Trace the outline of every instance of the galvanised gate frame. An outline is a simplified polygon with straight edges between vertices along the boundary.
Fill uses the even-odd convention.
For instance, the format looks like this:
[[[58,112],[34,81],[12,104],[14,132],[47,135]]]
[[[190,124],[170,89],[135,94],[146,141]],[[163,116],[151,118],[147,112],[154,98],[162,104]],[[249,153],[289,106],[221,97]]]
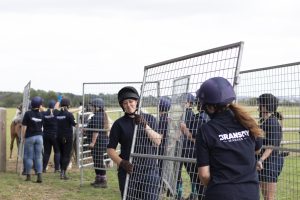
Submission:
[[[164,96],[171,98],[171,108],[169,112],[169,125],[165,139],[166,141],[165,152],[163,155],[153,154],[143,154],[143,148],[152,148],[147,146],[140,146],[148,139],[146,135],[137,135],[138,129],[136,127],[131,153],[130,161],[133,163],[141,163],[146,158],[158,163],[162,161],[162,165],[158,165],[160,176],[159,182],[144,181],[133,177],[139,177],[145,175],[140,172],[133,171],[133,175],[127,176],[124,199],[146,199],[155,194],[151,194],[151,188],[156,187],[160,188],[152,193],[158,193],[159,199],[173,199],[178,198],[178,192],[176,188],[178,175],[180,172],[180,163],[195,163],[195,159],[185,157],[182,153],[183,148],[182,144],[184,139],[179,128],[181,123],[184,122],[185,111],[182,96],[189,93],[195,96],[196,90],[200,87],[201,83],[209,78],[217,76],[221,76],[228,79],[234,86],[236,84],[243,46],[243,42],[232,44],[200,52],[154,64],[145,67],[143,83],[141,94],[140,110],[146,109],[154,116],[159,116],[158,109],[156,109],[159,97]],[[153,86],[152,82],[159,82],[159,96],[156,97],[158,87]],[[192,150],[194,146],[187,146],[185,150]],[[146,168],[149,166],[138,166],[135,165],[136,168]],[[192,109],[196,112],[196,106],[193,105]],[[199,194],[202,199],[203,195],[201,190]],[[196,172],[191,176],[197,176]],[[157,130],[157,127],[150,128]],[[145,190],[142,194],[140,190]]]

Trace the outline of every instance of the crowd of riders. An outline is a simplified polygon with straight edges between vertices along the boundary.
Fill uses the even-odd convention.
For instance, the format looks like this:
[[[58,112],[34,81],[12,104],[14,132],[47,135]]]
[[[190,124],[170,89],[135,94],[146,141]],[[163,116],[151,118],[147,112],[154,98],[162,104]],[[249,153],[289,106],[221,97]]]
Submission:
[[[47,167],[51,152],[53,147],[54,153],[54,173],[60,173],[60,179],[67,180],[68,178],[66,171],[71,159],[71,153],[73,145],[73,129],[76,125],[75,119],[72,113],[68,111],[70,104],[70,99],[59,96],[57,101],[53,100],[50,100],[46,109],[43,106],[44,101],[40,96],[36,96],[31,99],[29,109],[24,115],[22,121],[21,140],[24,144],[23,169],[23,175],[26,175],[26,181],[31,181],[32,168],[37,176],[36,182],[42,183],[42,173],[46,172]]]

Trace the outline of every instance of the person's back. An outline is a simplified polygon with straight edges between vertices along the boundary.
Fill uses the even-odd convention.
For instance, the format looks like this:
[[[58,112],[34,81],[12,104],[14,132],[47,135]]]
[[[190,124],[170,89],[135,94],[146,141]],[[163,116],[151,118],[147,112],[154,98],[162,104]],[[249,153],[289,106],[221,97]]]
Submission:
[[[210,117],[210,121],[204,124],[198,129],[196,141],[196,151],[199,176],[202,183],[207,186],[205,195],[205,199],[210,200],[215,200],[219,199],[228,200],[259,200],[259,188],[258,175],[256,169],[257,164],[255,158],[255,153],[258,153],[262,144],[259,138],[263,133],[254,119],[250,116],[246,110],[233,103],[236,98],[234,90],[229,81],[221,77],[215,77],[205,81],[197,92],[197,97],[201,106]]]
[[[57,140],[60,151],[60,161],[61,171],[60,178],[66,180],[69,178],[66,175],[67,166],[69,165],[71,158],[71,153],[73,145],[73,127],[77,125],[76,124],[73,114],[68,111],[68,109],[70,105],[70,100],[65,98],[63,98],[60,103],[61,108],[56,117],[57,121]]]
[[[255,138],[251,136],[248,130],[235,120],[234,115],[229,109],[227,112],[219,113],[212,119],[201,127],[201,132],[199,132],[199,137],[206,141],[211,154],[210,165],[212,173],[212,178],[209,187],[215,184],[232,183],[246,183],[250,182],[259,183],[255,173],[256,165],[256,160],[254,159],[255,143]],[[244,149],[251,149],[254,151],[247,151]]]
[[[66,110],[60,110],[57,115],[56,117],[57,121],[57,129],[58,137],[69,136],[72,134],[73,134],[73,126],[76,126],[75,119],[72,113],[71,113]]]
[[[42,97],[37,96],[32,98],[31,103],[32,109],[26,112],[23,119],[22,124],[23,125],[22,129],[22,133],[23,141],[25,141],[24,148],[24,162],[25,166],[24,166],[27,176],[25,181],[31,181],[31,170],[34,162],[35,169],[37,174],[37,182],[40,183],[42,182],[42,151],[43,147],[42,130],[43,116],[40,111],[43,101]]]
[[[43,130],[44,134],[57,134],[57,121],[56,116],[58,115],[58,111],[56,110],[50,111],[50,109],[47,109],[49,110],[43,112]]]
[[[56,106],[56,101],[54,100],[50,100],[48,104],[48,108],[47,110],[43,112],[43,141],[44,145],[43,166],[43,172],[46,172],[47,167],[49,159],[51,154],[52,148],[53,146],[54,154],[54,172],[58,172],[60,168],[59,159],[60,161],[60,153],[58,145],[56,138],[57,138],[57,120],[56,116],[57,116],[59,111],[56,109],[55,104]]]

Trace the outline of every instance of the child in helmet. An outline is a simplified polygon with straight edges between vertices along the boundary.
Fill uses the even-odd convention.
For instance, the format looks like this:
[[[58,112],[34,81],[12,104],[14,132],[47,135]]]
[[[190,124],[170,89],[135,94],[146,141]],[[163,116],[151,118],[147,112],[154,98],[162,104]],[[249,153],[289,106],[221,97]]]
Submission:
[[[262,131],[259,127],[254,119],[243,109],[239,106],[233,103],[236,97],[233,87],[228,80],[222,77],[215,77],[204,81],[197,93],[197,97],[206,113],[210,116],[210,120],[199,128],[196,137],[196,150],[198,171],[201,182],[207,186],[205,194],[205,199],[220,199],[225,200],[240,199],[259,200],[259,182],[256,168],[257,164],[255,158],[255,153],[258,153],[262,145],[260,138]]]
[[[37,183],[42,183],[42,157],[43,141],[42,134],[43,136],[42,130],[43,116],[40,110],[42,106],[43,100],[40,96],[34,96],[31,101],[31,110],[25,112],[22,123],[22,141],[25,141],[24,148],[24,160],[26,177],[26,181],[31,181],[31,171],[33,164],[37,174]]]
[[[282,114],[277,112],[278,104],[278,99],[274,95],[269,93],[266,93],[259,96],[258,101],[260,120],[260,127],[264,130],[265,136],[263,139],[263,145],[268,146],[279,147],[281,143],[282,137],[282,129],[281,122],[283,118]],[[262,150],[258,160],[259,168],[259,177],[261,189],[263,196],[265,200],[271,199],[275,199],[276,190],[278,178],[281,172],[284,163],[284,159],[277,149],[267,148]]]
[[[90,120],[86,128],[89,130],[86,133],[88,142],[90,143],[89,146],[91,148],[91,152],[93,159],[96,176],[95,181],[90,184],[96,188],[107,188],[107,180],[105,167],[104,162],[104,154],[106,151],[108,140],[107,132],[109,128],[108,120],[108,116],[104,110],[104,103],[103,99],[99,98],[95,98],[90,102],[89,106],[94,115]]]
[[[118,99],[120,106],[125,113],[125,115],[116,120],[112,126],[109,138],[109,143],[107,147],[107,151],[110,158],[119,166],[118,171],[119,188],[123,197],[126,177],[126,173],[130,174],[129,187],[136,190],[127,192],[127,197],[135,199],[157,200],[159,195],[159,187],[160,181],[157,163],[157,159],[143,158],[136,158],[132,161],[135,163],[130,163],[129,160],[135,125],[138,125],[137,134],[136,132],[135,148],[134,152],[142,154],[156,154],[157,147],[161,142],[161,135],[155,131],[157,127],[155,118],[151,115],[143,113],[137,116],[136,112],[138,108],[139,94],[135,88],[128,86],[121,89],[118,93]],[[121,144],[121,150],[120,155],[116,152],[117,144]],[[139,184],[132,185],[137,182]]]
[[[57,115],[56,117],[57,121],[57,140],[60,151],[60,164],[61,170],[60,179],[65,180],[69,179],[68,178],[66,174],[66,171],[71,159],[71,153],[73,145],[73,127],[77,125],[76,124],[75,119],[72,113],[68,111],[70,104],[70,100],[67,98],[62,98],[60,102],[60,110]]]

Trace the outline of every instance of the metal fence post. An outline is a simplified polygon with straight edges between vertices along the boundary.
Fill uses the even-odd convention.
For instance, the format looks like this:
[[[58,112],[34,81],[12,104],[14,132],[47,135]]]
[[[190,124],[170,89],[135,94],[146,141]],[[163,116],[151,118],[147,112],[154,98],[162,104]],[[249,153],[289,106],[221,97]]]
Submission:
[[[0,108],[0,172],[5,172],[6,170],[6,109],[2,108]]]

